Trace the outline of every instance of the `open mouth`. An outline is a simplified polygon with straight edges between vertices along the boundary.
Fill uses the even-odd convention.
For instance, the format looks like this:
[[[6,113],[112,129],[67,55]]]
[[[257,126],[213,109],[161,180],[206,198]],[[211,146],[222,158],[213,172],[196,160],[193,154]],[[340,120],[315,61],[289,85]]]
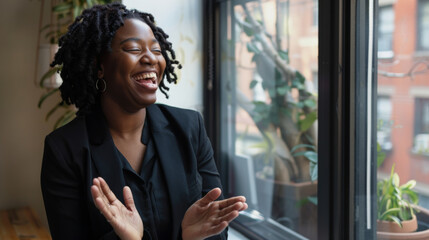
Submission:
[[[155,84],[156,84],[157,74],[154,72],[149,72],[145,73],[140,73],[132,76],[132,79],[138,81],[150,81]]]
[[[155,72],[147,72],[143,73],[139,73],[132,76],[131,79],[135,81],[140,85],[146,88],[153,89],[155,89],[156,90],[158,86],[157,85],[157,73]]]

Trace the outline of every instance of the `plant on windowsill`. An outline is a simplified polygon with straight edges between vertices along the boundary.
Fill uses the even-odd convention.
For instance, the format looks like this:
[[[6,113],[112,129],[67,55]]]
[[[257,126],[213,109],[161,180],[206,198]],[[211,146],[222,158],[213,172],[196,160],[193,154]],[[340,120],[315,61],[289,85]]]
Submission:
[[[377,214],[377,239],[382,240],[405,239],[410,240],[429,239],[429,211],[417,205],[418,201],[418,196],[413,189],[416,184],[416,180],[411,180],[401,186],[398,174],[394,172],[394,164],[391,170],[390,178],[381,180],[377,183],[377,205],[378,209]]]
[[[416,210],[414,206],[418,203],[418,195],[412,190],[416,184],[416,180],[411,180],[401,186],[398,174],[394,170],[395,165],[393,165],[391,171],[390,178],[382,180],[377,183],[377,204],[378,208],[377,215],[377,220],[378,230],[381,231],[392,230],[400,232],[414,232],[417,228],[417,222],[415,214]]]
[[[51,0],[52,7],[51,10],[50,15],[53,22],[44,26],[40,26],[39,33],[39,40],[41,34],[45,32],[45,37],[49,40],[52,49],[58,48],[58,41],[60,37],[66,33],[69,25],[73,22],[75,18],[81,14],[84,9],[89,8],[97,4],[105,4],[115,1],[113,0],[67,0],[59,1]],[[39,83],[40,88],[44,89],[45,91],[40,98],[38,103],[38,107],[41,108],[43,103],[49,98],[59,94],[59,87],[61,83],[60,77],[57,73],[61,71],[61,66],[57,66],[52,68],[51,68],[46,72],[42,76]],[[77,109],[72,105],[68,105],[60,101],[51,108],[46,115],[45,120],[47,121],[56,111],[61,111],[60,115],[57,120],[54,126],[54,129],[62,126],[71,121],[75,116]],[[41,19],[43,16],[43,6],[40,15]],[[42,6],[45,3],[42,0]]]

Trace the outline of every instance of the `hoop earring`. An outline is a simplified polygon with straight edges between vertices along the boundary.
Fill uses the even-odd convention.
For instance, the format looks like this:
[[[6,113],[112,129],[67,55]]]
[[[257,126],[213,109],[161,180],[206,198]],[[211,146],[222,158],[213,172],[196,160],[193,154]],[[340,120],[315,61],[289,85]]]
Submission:
[[[102,93],[106,91],[107,85],[104,79],[102,78],[98,78],[95,85],[96,89]],[[100,79],[103,83],[104,86],[101,90],[100,87],[97,85],[99,85]]]

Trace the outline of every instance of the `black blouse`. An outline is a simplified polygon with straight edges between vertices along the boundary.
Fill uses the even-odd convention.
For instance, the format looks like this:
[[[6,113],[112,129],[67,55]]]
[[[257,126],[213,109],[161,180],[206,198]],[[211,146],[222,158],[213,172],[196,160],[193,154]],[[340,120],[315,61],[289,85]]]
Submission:
[[[142,143],[146,145],[146,152],[145,152],[141,169],[140,174],[136,173],[127,160],[117,148],[118,160],[120,158],[126,185],[129,186],[132,192],[136,207],[144,224],[144,235],[143,239],[171,239],[171,209],[167,186],[164,174],[158,158],[152,138],[152,134],[149,126],[149,122],[146,117],[141,139]]]

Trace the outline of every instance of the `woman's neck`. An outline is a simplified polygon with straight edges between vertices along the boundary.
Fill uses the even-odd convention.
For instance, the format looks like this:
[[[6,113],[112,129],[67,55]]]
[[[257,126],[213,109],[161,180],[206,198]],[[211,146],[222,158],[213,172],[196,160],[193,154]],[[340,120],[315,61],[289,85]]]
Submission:
[[[110,99],[103,99],[101,102],[101,107],[104,114],[106,118],[109,129],[113,138],[118,137],[124,139],[136,138],[140,139],[142,131],[146,116],[146,108],[139,109],[138,111],[132,112],[127,111],[118,104]]]

